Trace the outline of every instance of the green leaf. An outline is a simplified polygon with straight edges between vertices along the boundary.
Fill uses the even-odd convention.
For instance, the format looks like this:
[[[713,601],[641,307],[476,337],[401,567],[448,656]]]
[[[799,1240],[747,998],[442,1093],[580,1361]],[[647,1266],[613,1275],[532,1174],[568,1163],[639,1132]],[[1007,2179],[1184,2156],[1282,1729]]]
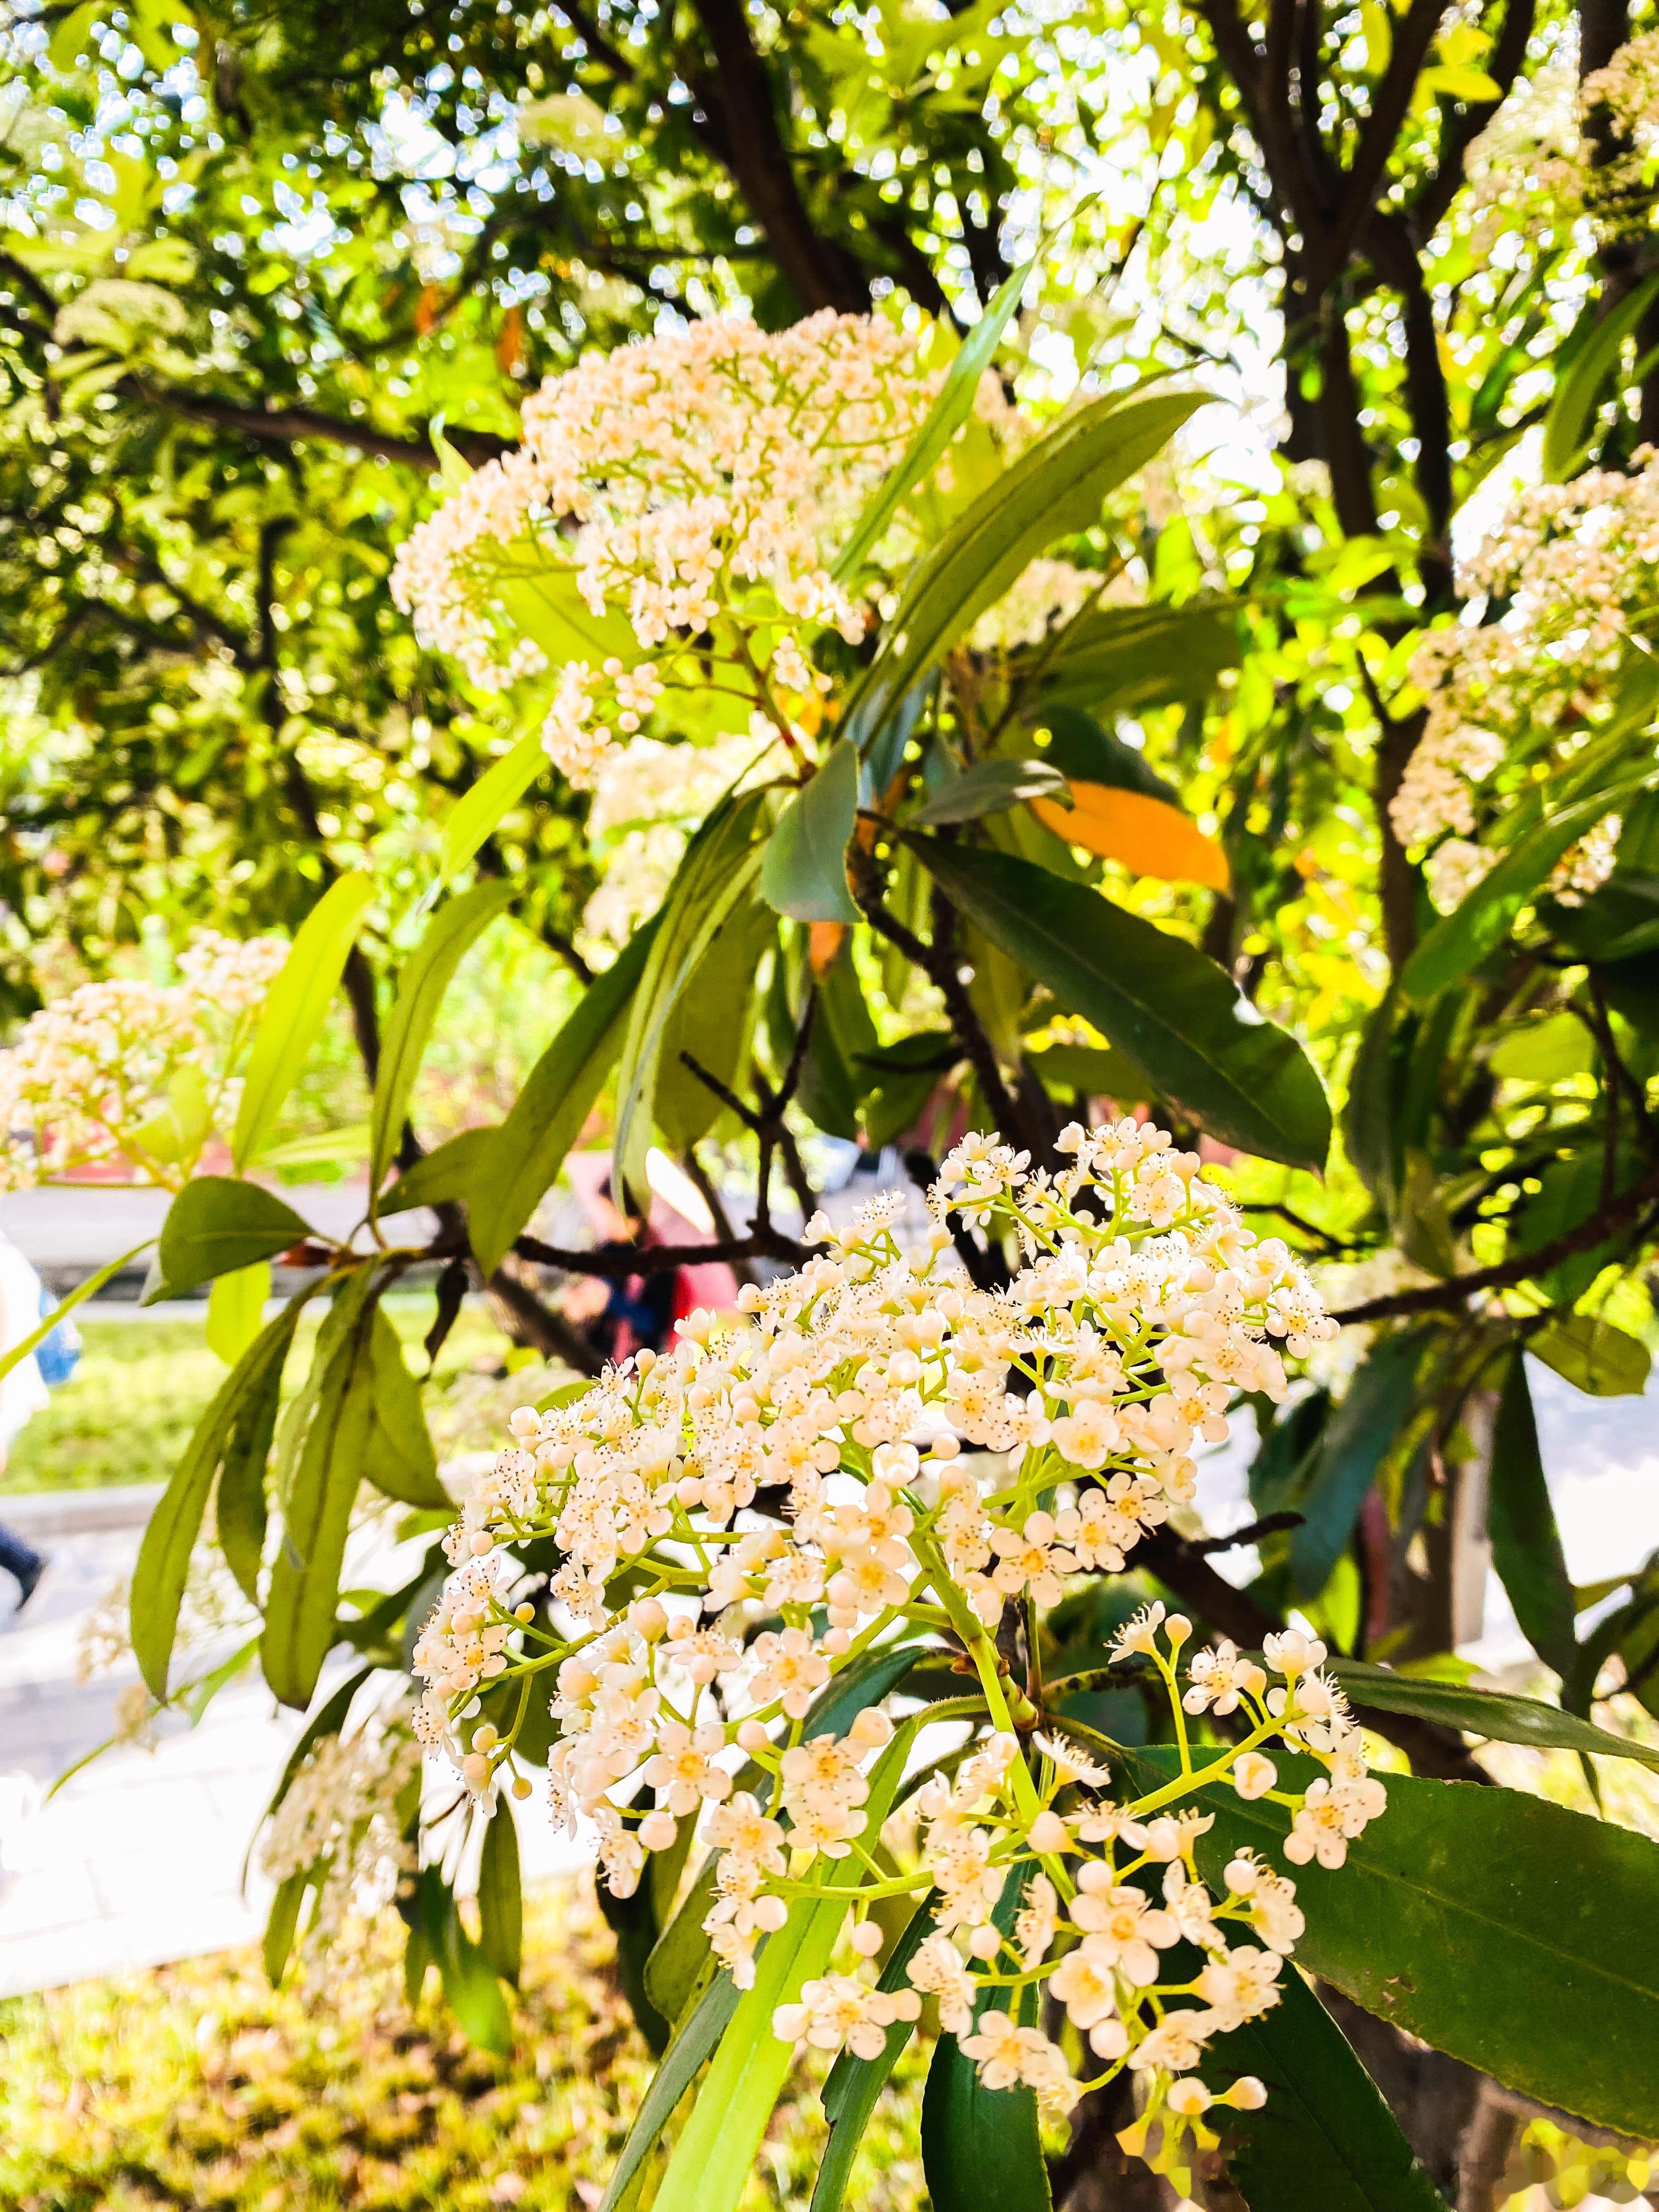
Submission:
[[[915,2028],[915,2023],[900,2021],[887,2028],[884,2051],[875,2059],[864,2061],[845,2050],[837,2057],[823,2087],[822,2100],[830,2130],[811,2202],[810,2212],[840,2212],[859,2147],[883,2089]],[[890,1994],[909,1987],[906,1968],[934,1924],[932,1899],[924,1901],[914,1913],[887,1962],[878,1986]]]
[[[378,1212],[382,1218],[420,1206],[434,1206],[469,1198],[498,1131],[495,1127],[465,1128],[421,1159],[403,1173],[379,1203]]]
[[[496,1972],[480,1947],[471,1941],[461,1922],[453,1895],[437,1867],[428,1865],[419,1875],[418,1899],[423,1930],[441,1976],[445,1999],[470,2042],[499,2057],[509,2056],[512,2045],[511,2020]]]
[[[355,1281],[337,1299],[335,1319],[348,1298],[355,1306],[331,1343],[329,1331],[319,1332],[315,1384],[292,1409],[294,1457],[282,1494],[283,1532],[271,1571],[261,1657],[266,1680],[280,1702],[301,1709],[309,1702],[323,1662],[334,1640],[336,1602],[350,1513],[362,1480],[369,1474],[376,1428],[375,1366],[369,1353],[371,1316],[362,1303],[368,1293]]]
[[[486,881],[439,909],[404,968],[383,1046],[371,1109],[369,1182],[371,1206],[397,1151],[416,1080],[444,995],[466,950],[518,895],[516,884]]]
[[[492,1276],[554,1181],[621,1051],[627,1007],[644,974],[661,915],[643,924],[611,967],[595,979],[565,1024],[538,1060],[505,1120],[471,1175],[469,1229],[473,1251],[486,1278]]]
[[[777,924],[770,908],[751,898],[726,917],[671,1014],[659,1057],[652,1115],[666,1144],[676,1152],[684,1152],[709,1132],[725,1109],[717,1095],[686,1064],[681,1054],[689,1053],[703,1070],[729,1088],[741,1092],[755,1011],[755,980],[766,949],[775,941]]]
[[[1038,693],[1042,719],[1053,720],[1064,710],[1083,708],[1093,716],[1139,714],[1164,705],[1203,699],[1214,687],[1218,676],[1241,660],[1238,616],[1233,602],[1194,600],[1178,606],[1101,607],[1085,611],[1066,626],[1042,668]],[[1067,769],[1066,773],[1110,784],[1115,779],[1086,768]]]
[[[689,2016],[682,2021],[653,2074],[613,2172],[599,2212],[617,2212],[644,2160],[662,2134],[702,2064],[720,2041],[738,2005],[738,1994],[727,1974],[718,1973]]]
[[[341,877],[318,901],[297,933],[287,961],[270,988],[249,1057],[232,1145],[233,1163],[240,1171],[258,1158],[272,1135],[281,1108],[323,1029],[329,1006],[375,890],[372,878],[360,871]]]
[[[1400,975],[1401,987],[1407,997],[1423,1005],[1459,981],[1505,940],[1518,915],[1532,900],[1568,848],[1620,805],[1626,784],[1569,804],[1517,840],[1453,912],[1437,921],[1414,949]]]
[[[795,1901],[785,1928],[769,1936],[757,1960],[755,1983],[739,1999],[675,2148],[654,2203],[654,2212],[734,2212],[750,2178],[753,2161],[794,2059],[793,2048],[772,2033],[772,2016],[777,2006],[795,2000],[804,1983],[826,1971],[846,1917],[846,1903],[839,1898]],[[887,1814],[909,1744],[908,1733],[902,1730],[883,1753],[872,1774],[866,1825],[873,1836]],[[852,1890],[860,1880],[860,1863],[853,1858],[830,1863],[821,1878],[827,1887]]]
[[[1558,386],[1546,416],[1541,458],[1545,480],[1554,483],[1564,482],[1580,465],[1591,418],[1607,380],[1615,373],[1624,343],[1633,335],[1659,291],[1659,272],[1646,277],[1597,323]]]
[[[466,865],[550,763],[539,730],[532,730],[521,738],[508,752],[495,761],[455,805],[445,822],[439,866],[439,882],[447,883]]]
[[[210,1295],[205,1334],[210,1348],[228,1365],[234,1365],[258,1334],[263,1320],[264,1304],[270,1294],[271,1277],[268,1261],[261,1261],[253,1266],[215,1278]]]
[[[890,526],[896,513],[916,486],[930,476],[972,409],[981,377],[990,362],[1032,270],[1030,259],[1005,279],[979,320],[953,357],[939,392],[902,458],[870,500],[854,532],[833,565],[832,574],[840,582],[853,575]]]
[[[1222,2089],[1243,2073],[1257,2076],[1267,2089],[1267,2102],[1258,2112],[1214,2113],[1229,2142],[1228,2170],[1252,2212],[1445,2212],[1443,2201],[1419,2162],[1392,2112],[1331,2015],[1294,1970],[1279,1978],[1279,2001],[1268,2013],[1212,2043],[1203,2070],[1215,2089]]]
[[[506,1802],[499,1803],[486,1826],[480,1858],[477,1895],[480,1919],[480,1947],[496,1974],[516,1986],[522,1970],[522,1892],[519,1847],[514,1818]]]
[[[948,779],[910,817],[911,826],[931,826],[960,823],[1005,810],[1031,797],[1046,797],[1066,803],[1071,791],[1066,775],[1044,761],[995,757],[979,762]]]
[[[172,1202],[161,1232],[158,1252],[160,1280],[145,1291],[143,1304],[181,1295],[206,1280],[255,1267],[310,1237],[309,1225],[285,1203],[259,1185],[230,1177],[204,1176],[189,1182]]]
[[[1555,1316],[1527,1340],[1529,1352],[1586,1395],[1601,1397],[1644,1395],[1651,1366],[1651,1356],[1646,1346],[1628,1333],[1592,1315],[1573,1313]]]
[[[311,1879],[310,1869],[301,1868],[285,1878],[276,1889],[271,1901],[262,1944],[263,1964],[271,1989],[280,1988],[298,1929],[299,1917]]]
[[[1368,1018],[1350,1074],[1343,1121],[1344,1146],[1361,1181],[1390,1220],[1395,1212],[1405,1167],[1398,1110],[1402,1041],[1399,1034],[1400,1009],[1396,988],[1393,984]]]
[[[862,750],[902,698],[985,611],[1004,595],[1033,557],[1057,538],[1094,526],[1108,494],[1152,459],[1177,428],[1206,400],[1204,393],[1185,392],[1135,398],[1113,394],[1081,406],[1027,449],[957,519],[915,567],[875,658],[848,708],[848,732]]]
[[[1297,1867],[1297,1901],[1308,1920],[1296,1962],[1390,2023],[1533,2097],[1642,2139],[1659,2136],[1659,1845],[1638,1834],[1517,1792],[1389,1773],[1389,1809],[1350,1844],[1343,1868]],[[1291,1814],[1269,1799],[1244,1803],[1224,1784],[1199,1793],[1215,1825],[1199,1843],[1200,1869],[1212,1884],[1238,1850],[1253,1848],[1278,1862]],[[1139,1789],[1163,1783],[1178,1771],[1173,1753],[1151,1748],[1120,1753]],[[1321,1771],[1311,1762],[1275,1753],[1282,1790],[1300,1790]]]
[[[1036,734],[1048,736],[1042,757],[1070,781],[1092,782],[1107,788],[1129,790],[1179,808],[1182,804],[1179,792],[1151,768],[1141,751],[1106,730],[1092,715],[1074,708],[1061,707],[1046,714]],[[1143,610],[1121,611],[1139,615]]]
[[[170,1661],[182,1596],[212,1485],[238,1422],[247,1418],[257,1426],[255,1409],[263,1403],[274,1372],[278,1380],[297,1316],[297,1309],[289,1309],[271,1321],[225,1379],[199,1422],[145,1529],[133,1576],[131,1599],[131,1632],[134,1652],[145,1680],[158,1700],[166,1701]]]
[[[989,2205],[1000,2212],[1050,2212],[1052,2196],[1041,2146],[1036,2096],[1028,2087],[990,2091],[980,2081],[975,2063],[963,2054],[957,2037],[942,2033],[935,2047],[924,2093],[921,2133],[924,2167],[933,2212],[980,2212]],[[1036,1985],[1028,1985],[997,2002],[998,1993],[985,1991],[975,2004],[975,2027],[988,2009],[1012,2010],[1019,2025],[1034,2024],[1041,2001]],[[1011,1869],[992,1918],[1006,1936],[1012,1929],[1025,1879],[1024,1868]]]
[[[855,923],[861,918],[846,883],[845,854],[856,822],[860,765],[854,744],[845,740],[833,745],[812,779],[789,800],[766,847],[759,878],[760,894],[775,911],[798,921]]]
[[[0,1357],[0,1382],[37,1350],[46,1339],[77,1306],[90,1298],[147,1250],[153,1240],[147,1239],[95,1271],[58,1301],[32,1332]]]
[[[672,2025],[679,2020],[713,1953],[702,1923],[714,1899],[717,1854],[709,1852],[683,1901],[658,1936],[644,1962],[642,1978],[645,1995],[661,2018]]]
[[[1027,1055],[1027,1066],[1049,1090],[1063,1090],[1095,1097],[1109,1097],[1121,1103],[1150,1098],[1153,1091],[1146,1076],[1122,1050],[1057,1043]]]
[[[1410,1411],[1418,1370],[1430,1337],[1422,1330],[1386,1336],[1374,1345],[1321,1435],[1298,1504],[1304,1518],[1291,1537],[1291,1591],[1302,1601],[1318,1595],[1347,1546],[1361,1504]]]
[[[1220,968],[1184,941],[1113,904],[1087,886],[1066,881],[1029,862],[997,852],[909,836],[906,840],[960,911],[999,947],[1129,1055],[1167,1099],[1223,1141],[1256,1154],[1315,1169],[1322,1168],[1330,1142],[1330,1110],[1317,1076],[1297,1040],[1265,1020]]]
[[[299,1319],[309,1292],[296,1297],[266,1328],[263,1357],[251,1365],[222,1455],[216,1498],[216,1525],[220,1546],[239,1585],[251,1602],[258,1603],[258,1585],[267,1523],[266,1469],[280,1406],[283,1370]]]
[[[1574,1714],[1536,1699],[1395,1672],[1389,1668],[1340,1656],[1328,1662],[1328,1668],[1355,1702],[1376,1711],[1407,1714],[1486,1740],[1627,1759],[1659,1771],[1659,1747],[1602,1729]]]
[[[1504,1079],[1543,1084],[1553,1083],[1569,1076],[1591,1072],[1596,1061],[1595,1039],[1587,1024],[1571,1012],[1563,1012],[1510,1031],[1494,1046],[1487,1059],[1492,1073]]]
[[[687,849],[665,899],[637,990],[633,994],[617,1079],[617,1112],[613,1162],[619,1182],[639,1199],[647,1190],[646,1164],[652,1128],[651,1115],[665,1039],[677,1007],[721,927],[750,894],[766,848],[752,842],[766,796],[758,792],[723,802],[711,813]]]
[[[1513,1606],[1518,1624],[1538,1655],[1571,1687],[1578,1654],[1575,1632],[1576,1602],[1541,1462],[1523,1354],[1517,1349],[1512,1357],[1501,1389],[1492,1440],[1487,1523],[1494,1567]]]
[[[452,1502],[438,1475],[436,1459],[422,1405],[419,1386],[409,1370],[397,1330],[380,1304],[374,1306],[366,1349],[372,1374],[374,1430],[366,1474],[383,1493],[416,1508],[451,1508]]]

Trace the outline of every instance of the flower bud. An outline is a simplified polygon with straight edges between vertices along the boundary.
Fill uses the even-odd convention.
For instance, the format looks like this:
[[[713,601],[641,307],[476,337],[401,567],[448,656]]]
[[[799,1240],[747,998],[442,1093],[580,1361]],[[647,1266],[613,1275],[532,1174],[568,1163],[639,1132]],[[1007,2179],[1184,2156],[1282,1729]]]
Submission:
[[[659,1807],[647,1814],[640,1824],[637,1832],[638,1842],[647,1851],[664,1851],[672,1845],[678,1832],[678,1824],[672,1814]]]
[[[1030,1838],[1033,1849],[1042,1855],[1051,1855],[1064,1850],[1068,1838],[1065,1822],[1051,1809],[1044,1809],[1036,1815],[1030,1826]]]
[[[1278,1779],[1276,1769],[1272,1761],[1259,1752],[1245,1752],[1235,1761],[1232,1770],[1232,1781],[1237,1794],[1247,1801],[1260,1798],[1274,1787]]]
[[[763,1723],[753,1717],[744,1721],[737,1729],[736,1741],[741,1749],[752,1757],[770,1747],[770,1737]]]
[[[766,1894],[756,1899],[752,1908],[756,1924],[766,1932],[775,1933],[783,1928],[787,1922],[788,1911],[787,1901],[782,1897],[774,1894]]]
[[[969,1949],[973,1955],[988,1962],[995,1960],[1001,1949],[1003,1939],[1000,1932],[994,1924],[987,1923],[973,1929],[969,1938]]]
[[[665,1633],[668,1626],[668,1615],[657,1598],[647,1598],[638,1601],[629,1610],[629,1624],[646,1643],[655,1643]]]
[[[891,1741],[893,1731],[891,1723],[878,1706],[863,1708],[853,1720],[849,1731],[850,1741],[867,1749],[881,1749]]]
[[[1253,2111],[1261,2109],[1267,2103],[1267,2091],[1260,2078],[1247,2075],[1241,2077],[1217,2099],[1218,2102],[1240,2111]]]
[[[874,1958],[882,1949],[884,1939],[883,1930],[878,1923],[867,1919],[856,1924],[852,1930],[849,1938],[853,1948],[864,1958]]]

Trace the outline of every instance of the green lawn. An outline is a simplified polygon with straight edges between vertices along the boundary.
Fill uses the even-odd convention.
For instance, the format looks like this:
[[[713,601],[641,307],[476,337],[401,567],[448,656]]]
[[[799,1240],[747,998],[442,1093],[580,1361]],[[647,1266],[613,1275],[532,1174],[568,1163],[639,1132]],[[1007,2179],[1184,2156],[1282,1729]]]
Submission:
[[[205,1306],[200,1316],[159,1320],[106,1316],[82,1321],[83,1354],[76,1372],[15,1440],[0,1481],[0,1492],[163,1481],[170,1475],[197,1420],[227,1372],[204,1340]],[[464,1308],[441,1354],[428,1397],[428,1414],[440,1454],[489,1448],[502,1441],[511,1407],[547,1388],[540,1369],[505,1375],[507,1361],[523,1361],[482,1308]],[[434,1301],[430,1292],[409,1292],[386,1300],[416,1374],[425,1370],[421,1343],[432,1322]],[[318,1322],[308,1307],[287,1368],[288,1388],[295,1389],[304,1374]]]
[[[501,2063],[467,2048],[429,1996],[416,2015],[404,2009],[389,1943],[369,1973],[352,1970],[327,1999],[270,1991],[253,1954],[240,1954],[0,2004],[0,2204],[20,2212],[149,2212],[169,2205],[204,2212],[483,2212],[504,2204],[531,2212],[589,2212],[597,2205],[648,2075],[650,2061],[607,1972],[611,1941],[588,1896],[561,1887],[527,1899],[526,1973],[513,2058]],[[799,2068],[763,2150],[743,2212],[805,2212],[824,2138],[821,2060]],[[900,2094],[872,2126],[848,2200],[862,2212],[917,2212],[925,2203],[915,2130],[922,2060],[914,2045],[900,2067]]]

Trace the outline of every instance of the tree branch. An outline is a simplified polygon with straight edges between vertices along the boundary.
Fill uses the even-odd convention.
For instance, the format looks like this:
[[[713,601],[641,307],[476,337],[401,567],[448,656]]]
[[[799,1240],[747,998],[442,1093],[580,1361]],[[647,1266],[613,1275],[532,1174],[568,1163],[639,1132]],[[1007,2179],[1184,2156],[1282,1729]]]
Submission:
[[[1322,234],[1309,242],[1314,258],[1314,289],[1320,291],[1340,273],[1370,215],[1409,106],[1417,78],[1446,9],[1447,0],[1413,0],[1404,19],[1395,23],[1389,65],[1375,94],[1333,221]]]
[[[412,437],[380,431],[368,423],[335,417],[307,407],[258,409],[204,394],[149,387],[136,378],[126,378],[116,387],[131,399],[204,425],[236,433],[263,442],[289,445],[313,439],[343,446],[430,472],[439,465],[428,435]],[[512,441],[489,432],[453,426],[445,431],[449,443],[475,466],[512,449]]]
[[[1346,1325],[1431,1312],[1455,1310],[1477,1292],[1510,1287],[1548,1270],[1579,1253],[1594,1250],[1659,1199],[1659,1169],[1655,1170],[1599,1209],[1589,1220],[1546,1243],[1498,1264],[1420,1288],[1382,1297],[1336,1312],[1333,1317]]]
[[[743,0],[693,0],[714,55],[714,71],[699,70],[692,88],[708,112],[722,118],[727,162],[769,245],[779,268],[809,313],[826,307],[853,314],[867,311],[871,301],[867,279],[854,255],[816,230],[805,207],[781,130],[768,70],[751,39]]]

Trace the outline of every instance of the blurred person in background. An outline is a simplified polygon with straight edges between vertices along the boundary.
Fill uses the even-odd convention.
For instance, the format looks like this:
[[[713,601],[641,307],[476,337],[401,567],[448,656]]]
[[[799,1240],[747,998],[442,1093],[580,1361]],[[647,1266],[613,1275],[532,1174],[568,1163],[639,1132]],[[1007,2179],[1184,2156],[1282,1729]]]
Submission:
[[[14,1439],[30,1418],[47,1403],[50,1386],[68,1379],[80,1355],[79,1339],[70,1322],[64,1322],[0,1380],[0,1472]],[[55,1304],[25,1255],[0,1231],[0,1355],[11,1351],[32,1335]],[[10,1574],[20,1589],[14,1618],[33,1596],[50,1560],[0,1522],[0,1570]]]

